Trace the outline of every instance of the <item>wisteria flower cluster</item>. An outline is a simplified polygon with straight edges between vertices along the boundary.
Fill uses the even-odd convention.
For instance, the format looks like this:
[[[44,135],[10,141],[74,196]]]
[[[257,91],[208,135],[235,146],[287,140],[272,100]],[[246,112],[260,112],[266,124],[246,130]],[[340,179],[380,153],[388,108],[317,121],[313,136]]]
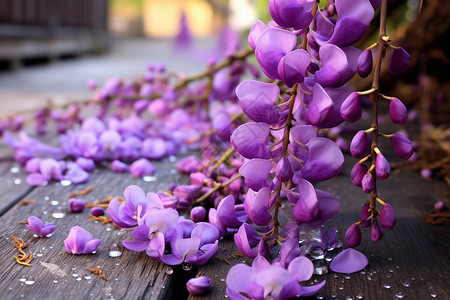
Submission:
[[[185,262],[196,266],[205,264],[218,249],[218,244],[219,232],[213,225],[203,222],[195,223],[192,221],[179,216],[178,212],[172,208],[164,208],[163,203],[157,194],[148,192],[147,196],[140,187],[132,185],[126,188],[124,192],[125,202],[119,204],[118,198],[114,198],[110,203],[108,207],[108,214],[117,226],[124,228],[134,228],[131,235],[135,239],[131,241],[123,241],[123,245],[128,249],[134,251],[146,251],[147,255],[169,265],[177,265]]]

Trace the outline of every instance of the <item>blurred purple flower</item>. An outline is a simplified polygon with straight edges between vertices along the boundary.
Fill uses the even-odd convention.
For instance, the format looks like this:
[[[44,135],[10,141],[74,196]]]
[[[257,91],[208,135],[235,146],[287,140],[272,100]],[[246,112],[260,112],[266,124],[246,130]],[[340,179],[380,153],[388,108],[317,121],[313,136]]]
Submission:
[[[56,227],[54,224],[50,223],[44,224],[44,222],[38,218],[34,216],[30,216],[28,219],[28,223],[24,225],[29,229],[29,230],[38,235],[42,237],[44,237],[48,235],[54,231]]]

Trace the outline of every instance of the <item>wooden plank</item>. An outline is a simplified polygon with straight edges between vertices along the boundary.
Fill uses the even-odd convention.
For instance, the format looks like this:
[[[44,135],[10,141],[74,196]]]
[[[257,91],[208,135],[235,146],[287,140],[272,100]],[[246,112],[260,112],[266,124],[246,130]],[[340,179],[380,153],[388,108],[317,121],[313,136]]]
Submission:
[[[172,275],[166,274],[166,266],[142,253],[137,253],[125,250],[122,256],[115,258],[109,257],[108,252],[110,245],[131,238],[130,232],[121,231],[108,224],[86,222],[90,217],[88,208],[81,214],[68,213],[61,219],[52,218],[52,211],[60,207],[67,212],[67,200],[70,193],[82,190],[87,187],[94,186],[94,191],[84,196],[79,196],[89,202],[93,202],[111,195],[122,195],[126,185],[136,184],[148,191],[155,191],[165,188],[168,181],[173,179],[172,163],[165,160],[154,164],[159,168],[156,175],[160,179],[148,183],[140,179],[134,179],[128,174],[116,174],[104,169],[94,171],[88,183],[81,185],[65,187],[58,183],[53,183],[35,189],[27,196],[38,201],[25,206],[15,206],[3,215],[0,220],[4,225],[0,232],[1,277],[0,288],[2,292],[2,299],[58,299],[65,298],[69,295],[71,299],[104,299],[109,298],[150,299],[165,299],[180,292],[171,288],[176,280],[183,271],[175,267]],[[74,225],[78,225],[89,231],[95,237],[103,240],[96,254],[86,255],[71,255],[66,253],[63,242]],[[53,222],[58,227],[51,238],[37,238],[21,224],[16,223],[25,220],[31,215],[37,216],[46,222]],[[13,257],[18,251],[11,244],[11,234],[23,239],[31,245],[26,249],[35,253],[30,268],[16,264]],[[83,268],[95,268],[101,266],[109,281],[104,280],[88,272]],[[30,286],[18,280],[23,276],[34,277],[35,283]]]

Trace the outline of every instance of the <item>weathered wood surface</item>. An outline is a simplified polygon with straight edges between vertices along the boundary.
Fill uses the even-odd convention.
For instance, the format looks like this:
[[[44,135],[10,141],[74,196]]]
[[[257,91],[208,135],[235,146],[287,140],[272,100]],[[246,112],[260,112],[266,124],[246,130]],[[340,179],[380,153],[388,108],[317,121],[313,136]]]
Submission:
[[[0,218],[3,225],[0,232],[0,254],[2,258],[0,264],[0,299],[60,299],[69,297],[73,299],[182,299],[188,297],[185,285],[188,278],[203,275],[209,276],[214,282],[213,289],[203,297],[189,297],[191,299],[225,299],[225,276],[231,266],[222,260],[238,252],[231,237],[222,241],[216,254],[206,266],[185,271],[180,267],[174,267],[171,275],[166,266],[147,257],[145,253],[136,253],[125,250],[122,256],[115,258],[108,256],[108,250],[111,244],[120,242],[126,236],[131,239],[128,232],[118,230],[110,224],[87,222],[90,217],[88,208],[80,215],[67,212],[67,200],[70,193],[94,186],[93,192],[79,197],[91,203],[112,195],[122,195],[124,188],[130,184],[136,184],[148,191],[157,191],[165,188],[170,181],[185,180],[184,178],[176,178],[173,169],[174,163],[167,160],[155,163],[158,169],[156,182],[148,182],[133,178],[128,174],[115,174],[107,169],[99,169],[93,172],[88,183],[81,185],[64,187],[57,183],[31,189],[24,184],[6,184],[10,178],[26,179],[23,171],[11,174],[12,159],[5,158],[0,162],[1,176],[0,208],[6,210]],[[449,299],[448,283],[449,275],[449,225],[435,226],[426,223],[423,218],[437,200],[448,200],[449,187],[442,182],[428,182],[412,171],[405,171],[398,175],[393,175],[386,181],[380,183],[379,191],[381,196],[392,204],[397,214],[397,227],[392,231],[386,232],[382,241],[374,243],[370,239],[370,231],[364,230],[362,245],[358,249],[368,256],[370,262],[365,271],[348,276],[331,272],[322,276],[314,276],[313,280],[321,281],[325,279],[327,283],[320,294],[325,299],[393,299],[404,294],[405,299]],[[342,204],[341,212],[326,225],[337,227],[341,241],[348,225],[357,220],[362,204],[368,199],[368,195],[352,185],[349,176],[353,160],[349,158],[342,174],[317,186],[339,196]],[[96,254],[86,255],[70,255],[65,252],[63,240],[67,237],[70,228],[76,225],[81,226],[103,241]],[[36,238],[19,222],[31,215],[35,215],[47,222],[52,222],[58,227],[51,238]],[[33,252],[34,259],[29,267],[19,265],[13,260],[18,251],[12,245],[11,234],[23,239],[31,245],[25,250]],[[104,280],[83,268],[101,268],[109,281]],[[67,213],[62,219],[53,219],[52,212],[60,207]],[[228,260],[233,264],[244,262],[250,263],[250,259],[234,256]],[[38,201],[25,206],[16,205],[21,199],[34,199]],[[20,281],[23,276],[28,279],[34,276],[35,284],[28,285]]]

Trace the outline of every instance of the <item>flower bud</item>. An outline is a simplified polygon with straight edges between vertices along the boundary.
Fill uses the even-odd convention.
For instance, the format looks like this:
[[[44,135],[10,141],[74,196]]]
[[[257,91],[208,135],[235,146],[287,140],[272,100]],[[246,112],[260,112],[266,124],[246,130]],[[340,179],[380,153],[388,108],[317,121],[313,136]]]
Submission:
[[[350,151],[353,157],[358,158],[362,158],[367,152],[368,147],[367,134],[362,130],[360,130],[354,137],[351,142],[350,149]]]
[[[356,186],[361,187],[362,180],[365,174],[367,173],[368,169],[365,165],[357,163],[356,163],[352,169],[351,173],[351,177],[352,183]]]
[[[369,227],[370,225],[371,220],[365,220],[370,217],[371,214],[369,210],[369,203],[365,203],[361,210],[360,219],[358,220],[362,221],[361,226],[364,227]]]
[[[401,134],[397,133],[391,137],[391,144],[395,152],[400,158],[405,159],[405,160],[410,158],[413,153],[413,147],[412,143],[408,138]]]
[[[371,238],[373,241],[377,241],[382,239],[383,235],[383,231],[382,230],[378,224],[377,220],[375,219],[374,219],[372,224],[371,233]]]
[[[340,111],[341,116],[346,120],[350,122],[354,122],[360,119],[361,117],[362,110],[361,109],[360,98],[357,92],[352,92],[344,101],[341,106]]]
[[[364,78],[368,76],[371,73],[373,65],[373,60],[371,50],[367,49],[365,49],[361,54],[358,59],[357,62],[357,72],[360,77]]]
[[[284,157],[277,163],[276,170],[276,177],[279,181],[284,182],[286,182],[292,179],[293,174],[289,160],[285,157]]]
[[[191,184],[201,186],[203,186],[206,179],[207,179],[206,175],[200,172],[190,173],[190,178]]]
[[[147,159],[143,158],[141,158],[132,163],[129,170],[131,174],[135,177],[139,177],[155,175],[156,169]]]
[[[72,198],[68,200],[68,204],[71,211],[72,212],[81,212],[84,210],[85,204],[84,200],[79,199],[75,198]]]
[[[197,206],[193,208],[192,209],[190,213],[191,220],[195,222],[200,222],[204,220],[206,215],[206,209],[202,206]]]
[[[361,242],[362,236],[361,231],[357,225],[356,224],[352,224],[348,229],[346,232],[345,236],[345,240],[346,244],[350,247],[354,247],[358,246]]]
[[[105,214],[104,208],[100,207],[93,207],[90,212],[92,216],[97,217],[104,216]]]
[[[188,290],[191,295],[200,295],[204,294],[209,291],[212,285],[212,280],[209,278],[205,276],[199,276],[201,277],[192,278],[188,281],[186,285]]]
[[[387,205],[384,205],[380,212],[380,216],[379,217],[380,223],[384,228],[388,230],[392,230],[396,223],[396,217],[393,209],[390,204],[385,204]]]
[[[401,125],[405,123],[407,119],[408,115],[407,114],[407,110],[403,103],[397,98],[393,98],[390,102],[389,109],[390,117],[392,121],[396,124]]]
[[[382,153],[379,153],[378,155],[377,153],[375,167],[376,176],[381,179],[384,180],[390,175],[390,167],[388,162],[384,156],[383,157]]]
[[[114,160],[113,162],[112,160],[111,167],[112,171],[116,172],[117,173],[123,173],[128,171],[129,170],[129,166],[126,164],[118,160]]]
[[[411,58],[409,54],[401,47],[398,47],[398,48],[394,50],[388,69],[391,74],[395,74],[395,75],[404,73],[409,67],[411,62]]]
[[[363,177],[361,185],[364,192],[369,193],[374,189],[375,184],[374,179],[371,173],[366,173]]]

